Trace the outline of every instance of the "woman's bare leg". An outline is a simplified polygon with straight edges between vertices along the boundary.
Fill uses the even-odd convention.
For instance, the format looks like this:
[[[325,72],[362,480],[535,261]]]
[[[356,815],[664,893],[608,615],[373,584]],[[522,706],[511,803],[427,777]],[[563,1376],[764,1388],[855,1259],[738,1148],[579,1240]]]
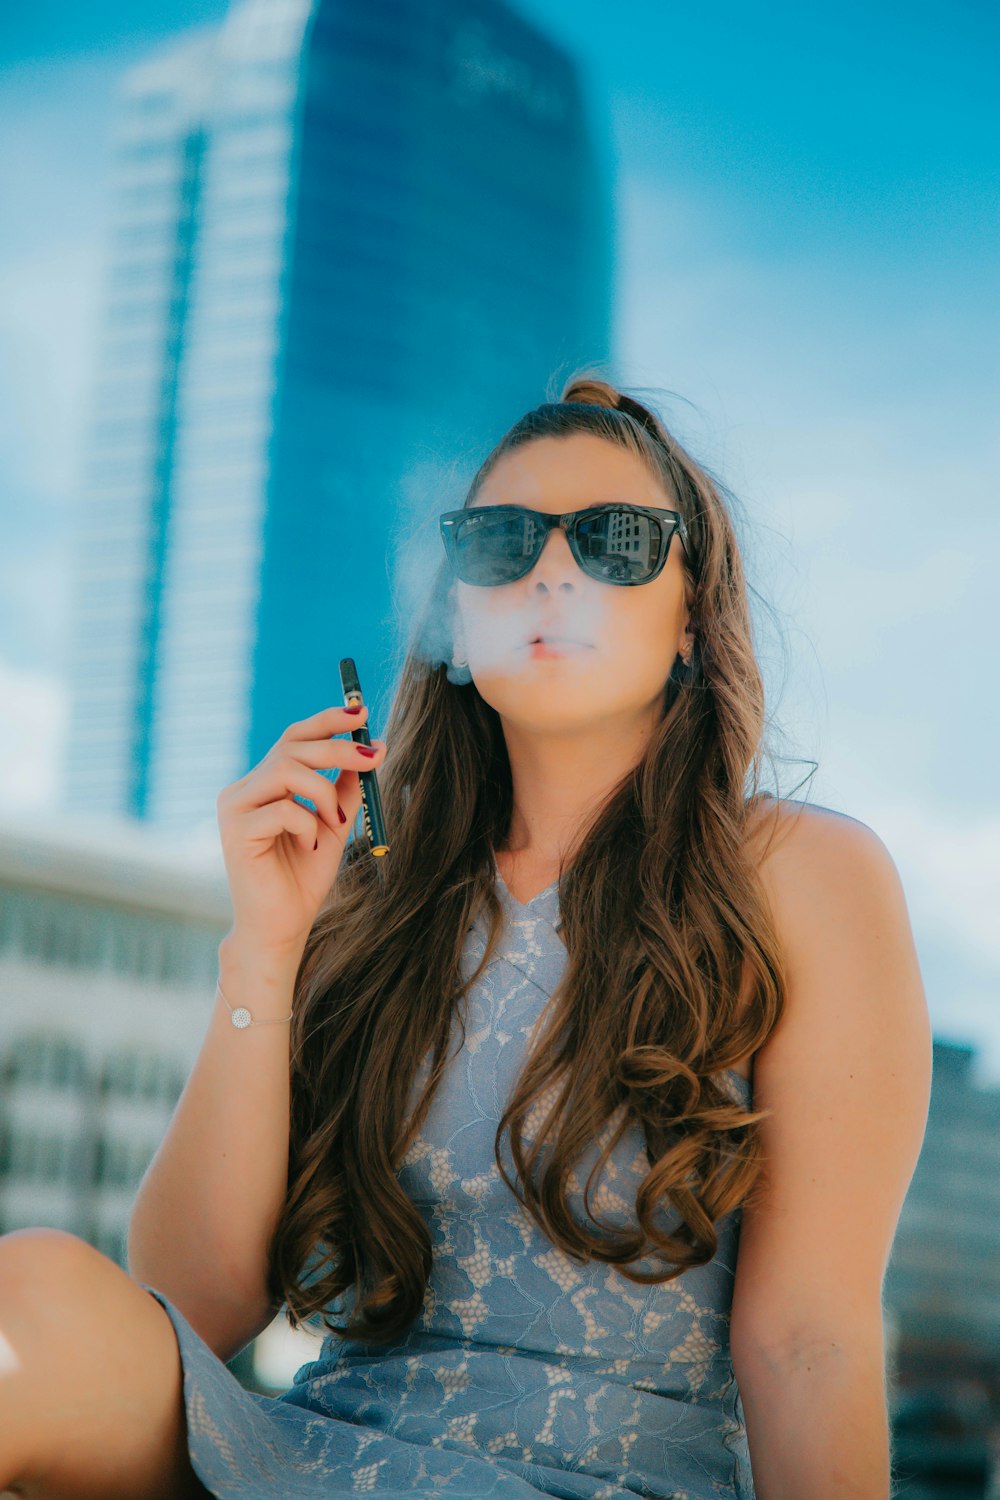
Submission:
[[[194,1473],[188,1454],[180,1354],[173,1326],[163,1307],[119,1266],[77,1236],[57,1229],[31,1228],[0,1235],[0,1488],[31,1500],[184,1500],[209,1494]]]

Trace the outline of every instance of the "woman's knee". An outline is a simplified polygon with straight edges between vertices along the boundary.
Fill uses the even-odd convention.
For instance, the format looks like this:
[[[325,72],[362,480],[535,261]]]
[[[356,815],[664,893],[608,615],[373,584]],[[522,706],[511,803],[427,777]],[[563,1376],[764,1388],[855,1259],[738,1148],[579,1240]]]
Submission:
[[[23,1281],[33,1285],[47,1276],[65,1274],[100,1252],[76,1235],[60,1228],[39,1226],[12,1230],[0,1235],[0,1293],[9,1292]]]
[[[163,1496],[205,1493],[194,1479],[187,1453],[182,1367],[175,1332],[166,1311],[126,1271],[81,1238],[63,1230],[35,1228],[0,1234],[0,1345],[14,1365],[8,1421],[0,1420],[0,1436],[21,1455],[23,1472],[35,1480],[37,1494]]]
[[[116,1273],[127,1276],[113,1261],[80,1237],[68,1231],[52,1227],[31,1227],[0,1234],[0,1328],[6,1323],[22,1330],[27,1326],[42,1328],[45,1324],[65,1329],[67,1318],[77,1309],[86,1315],[88,1295],[110,1288]]]

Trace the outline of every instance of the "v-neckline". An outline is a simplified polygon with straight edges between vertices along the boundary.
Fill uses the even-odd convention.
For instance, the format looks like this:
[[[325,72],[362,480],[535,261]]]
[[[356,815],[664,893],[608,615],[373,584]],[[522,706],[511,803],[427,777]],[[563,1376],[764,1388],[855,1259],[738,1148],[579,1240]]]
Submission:
[[[531,908],[545,896],[551,893],[559,885],[559,876],[554,880],[543,890],[538,892],[526,902],[519,901],[512,893],[499,867],[494,859],[494,867],[497,880],[513,905],[521,910],[527,910]]]

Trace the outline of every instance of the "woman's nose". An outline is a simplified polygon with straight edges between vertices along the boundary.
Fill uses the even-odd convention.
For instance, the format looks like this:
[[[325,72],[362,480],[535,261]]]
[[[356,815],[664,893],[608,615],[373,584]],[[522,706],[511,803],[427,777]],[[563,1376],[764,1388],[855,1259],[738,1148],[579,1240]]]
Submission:
[[[538,558],[527,576],[531,586],[536,587],[541,583],[560,585],[565,582],[575,584],[579,581],[580,569],[574,557],[565,532],[562,527],[554,527],[546,538]]]

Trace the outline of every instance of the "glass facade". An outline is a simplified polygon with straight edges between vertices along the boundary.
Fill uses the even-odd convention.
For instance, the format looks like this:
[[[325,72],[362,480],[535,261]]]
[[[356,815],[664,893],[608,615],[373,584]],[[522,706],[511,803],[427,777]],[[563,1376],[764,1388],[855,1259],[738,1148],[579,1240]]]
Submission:
[[[902,1367],[911,1377],[941,1376],[950,1368],[954,1374],[981,1375],[997,1397],[1000,1391],[1000,1088],[976,1087],[972,1077],[973,1047],[938,1039],[934,1045],[933,1086],[924,1145],[903,1207],[885,1282],[886,1300],[893,1308],[903,1333],[900,1355]]]
[[[126,1270],[128,1227],[140,1183],[162,1141],[191,1071],[214,1007],[219,943],[230,922],[230,902],[222,865],[156,851],[152,833],[126,821],[116,829],[108,818],[100,847],[81,852],[79,835],[65,841],[0,831],[0,1233],[40,1226],[69,1230]],[[307,1330],[295,1335],[279,1314],[269,1328],[229,1361],[229,1368],[248,1388],[275,1395],[272,1382],[287,1386],[297,1365],[315,1356],[319,1344]]]
[[[23,848],[0,839],[0,1126],[0,1231],[47,1224],[75,1232],[124,1267],[126,1227],[139,1183],[162,1137],[193,1064],[213,1001],[220,940],[227,928],[229,902],[223,875],[160,866],[155,855],[139,856],[109,832],[107,848],[82,861],[75,849],[36,845],[26,861]]]
[[[110,261],[86,469],[83,476],[84,526],[78,563],[69,674],[73,695],[63,784],[68,805],[141,815],[147,778],[153,668],[159,646],[171,475],[177,431],[177,376],[189,312],[189,293],[204,151],[205,70],[213,49],[212,35],[196,31],[168,59],[146,62],[126,76],[114,168],[114,201]]]
[[[405,629],[393,591],[392,554],[416,466],[434,513],[460,502],[462,487],[504,428],[577,365],[608,360],[611,277],[610,175],[594,142],[576,66],[531,23],[496,2],[434,7],[408,0],[361,8],[341,0],[244,0],[217,30],[199,31],[129,74],[125,88],[115,244],[90,466],[72,685],[75,697],[64,783],[70,807],[113,811],[178,828],[214,822],[217,793],[256,763],[289,722],[341,701],[338,660],[354,656],[378,735]]]

